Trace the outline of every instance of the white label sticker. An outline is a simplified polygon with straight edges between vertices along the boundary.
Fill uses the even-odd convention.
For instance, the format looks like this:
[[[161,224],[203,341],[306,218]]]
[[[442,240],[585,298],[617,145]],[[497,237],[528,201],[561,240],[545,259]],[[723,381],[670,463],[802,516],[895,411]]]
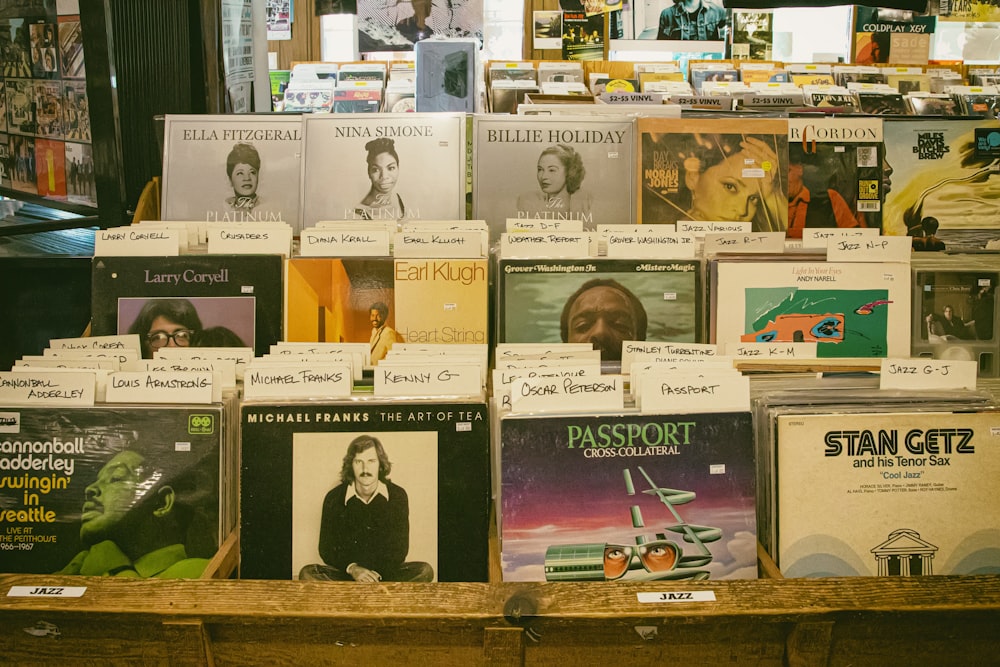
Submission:
[[[637,600],[641,603],[665,603],[688,602],[716,602],[715,591],[679,591],[677,592],[641,592],[637,593]]]
[[[8,597],[82,597],[86,590],[86,587],[76,586],[70,587],[62,586],[58,587],[34,586],[12,586],[8,593]]]

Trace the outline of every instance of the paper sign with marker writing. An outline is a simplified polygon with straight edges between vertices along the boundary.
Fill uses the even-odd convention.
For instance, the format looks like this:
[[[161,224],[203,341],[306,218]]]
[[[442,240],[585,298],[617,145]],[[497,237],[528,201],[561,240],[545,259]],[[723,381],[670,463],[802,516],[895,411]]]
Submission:
[[[639,393],[641,397],[640,411],[645,414],[654,414],[669,411],[677,413],[700,413],[750,410],[749,378],[738,374],[722,373],[672,373],[666,376],[642,375]]]
[[[683,233],[692,234],[702,239],[707,233],[748,233],[752,231],[752,222],[728,221],[677,221],[676,228],[678,233]]]
[[[374,396],[390,397],[395,396],[476,396],[482,392],[481,375],[481,367],[477,364],[467,364],[463,365],[438,363],[440,364],[402,364],[385,367],[380,364],[374,368]]]
[[[223,388],[236,388],[236,380],[235,362],[218,360],[169,360],[160,358],[152,360],[143,359],[138,362],[136,370],[155,372],[204,372],[219,373],[213,376],[213,382],[217,382]]]
[[[81,370],[67,370],[61,372],[49,371],[0,372],[0,404],[26,406],[93,406],[95,399],[95,371]]]
[[[590,232],[518,232],[501,234],[500,247],[501,256],[507,258],[586,258],[591,256],[591,242],[592,236]]]
[[[710,357],[718,355],[718,348],[715,344],[659,342],[651,341],[623,341],[622,346],[622,369],[628,368],[641,354],[675,355],[698,357]]]
[[[363,379],[364,363],[362,355],[358,353],[332,353],[330,354],[301,354],[297,355],[277,354],[279,355],[269,354],[253,359],[252,364],[307,364],[315,368],[321,365],[330,364],[350,368],[354,381]]]
[[[750,233],[706,233],[704,239],[704,246],[703,250],[705,254],[732,253],[766,253],[770,254],[783,253],[785,248],[785,232],[752,232]]]
[[[42,351],[44,357],[63,359],[107,358],[116,360],[121,370],[134,370],[140,357],[139,351],[132,349],[93,349],[89,350],[61,348],[61,349],[46,348]]]
[[[484,256],[484,250],[488,242],[486,232],[478,231],[424,231],[402,232],[393,235],[393,255],[398,258],[479,258]]]
[[[389,242],[392,235],[383,229],[349,230],[313,228],[303,229],[299,237],[299,254],[305,257],[383,257],[389,254]]]
[[[697,252],[697,240],[695,234],[681,233],[655,233],[641,234],[616,232],[609,232],[606,238],[607,250],[607,256],[611,257],[632,258],[687,259],[695,257]]]
[[[881,360],[880,379],[880,388],[912,390],[919,389],[975,389],[977,385],[978,362],[973,360],[939,360],[923,358],[887,358]]]
[[[601,374],[600,364],[593,366],[572,366],[551,368],[541,367],[531,367],[507,369],[494,369],[493,374],[492,394],[501,410],[510,410],[510,387],[516,380],[523,379],[543,378],[547,379],[560,378],[599,378]]]
[[[95,256],[179,256],[181,243],[180,237],[182,232],[176,229],[149,229],[117,227],[95,232],[94,251]]]
[[[620,410],[624,408],[624,381],[621,375],[604,375],[593,378],[524,378],[516,380],[510,385],[511,409],[513,413],[544,412],[606,412]]]
[[[141,350],[140,341],[138,334],[123,334],[119,335],[112,335],[88,337],[51,339],[48,346],[55,349],[79,349],[102,350],[133,349],[131,350]]]
[[[874,238],[855,241],[843,240],[831,240],[827,247],[827,260],[833,262],[910,262],[912,253],[912,236],[879,236]]]
[[[793,342],[767,343],[763,342],[743,343],[730,343],[726,345],[727,353],[738,359],[812,359],[817,357],[817,342]]]
[[[232,360],[235,364],[237,380],[242,380],[244,370],[254,356],[253,349],[248,347],[163,347],[155,351],[154,358],[159,359],[212,360]]]
[[[205,404],[222,401],[221,389],[215,381],[217,373],[203,371],[191,372],[121,371],[109,374],[106,396],[107,403],[131,403],[136,402],[162,404],[179,403]]]
[[[254,364],[248,367],[244,374],[244,396],[248,399],[281,398],[340,398],[350,396],[353,387],[351,369],[345,365],[326,364],[321,366],[290,363],[286,364]]]
[[[212,228],[208,230],[208,254],[277,254],[290,257],[292,244],[292,228],[287,225],[274,225],[266,227],[249,227]]]
[[[511,233],[528,231],[543,232],[583,232],[583,221],[578,219],[574,220],[548,220],[524,218],[506,218],[506,231]]]
[[[839,229],[827,228],[813,228],[807,227],[802,230],[802,247],[807,248],[825,249],[834,241],[846,240],[856,242],[880,237],[880,228],[843,228]]]

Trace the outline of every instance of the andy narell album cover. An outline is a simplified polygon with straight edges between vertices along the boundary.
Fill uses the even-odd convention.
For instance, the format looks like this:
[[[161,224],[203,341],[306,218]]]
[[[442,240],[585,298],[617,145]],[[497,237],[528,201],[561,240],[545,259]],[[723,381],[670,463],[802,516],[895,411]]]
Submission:
[[[186,115],[167,115],[165,123],[162,199],[162,219],[237,223],[284,222],[299,230],[299,189],[301,146],[301,121],[298,115],[243,114],[238,116]]]
[[[304,117],[304,132],[309,144],[304,156],[302,181],[303,223],[307,227],[321,220],[465,220],[466,164],[465,115],[441,113],[403,113],[399,114],[312,115]]]

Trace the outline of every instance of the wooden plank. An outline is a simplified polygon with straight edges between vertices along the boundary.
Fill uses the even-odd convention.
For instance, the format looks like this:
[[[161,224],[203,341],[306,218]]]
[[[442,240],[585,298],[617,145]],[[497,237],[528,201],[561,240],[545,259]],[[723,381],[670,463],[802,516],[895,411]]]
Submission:
[[[829,661],[833,628],[834,623],[830,621],[816,622],[800,623],[795,626],[789,636],[787,644],[786,663],[788,667],[807,667],[815,665],[827,665]]]
[[[173,667],[214,667],[215,663],[213,658],[208,636],[203,623],[198,619],[192,620],[168,620],[163,622],[164,642],[170,647],[169,656],[169,664]]]
[[[524,663],[524,632],[519,628],[505,628],[491,627],[484,630],[484,664],[490,667],[521,667]]]

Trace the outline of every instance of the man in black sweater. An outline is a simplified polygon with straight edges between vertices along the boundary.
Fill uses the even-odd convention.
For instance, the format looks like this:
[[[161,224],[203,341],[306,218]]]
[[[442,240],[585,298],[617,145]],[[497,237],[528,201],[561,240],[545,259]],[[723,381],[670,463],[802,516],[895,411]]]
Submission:
[[[340,483],[327,493],[323,505],[320,533],[319,552],[325,564],[310,564],[302,568],[299,579],[354,581],[372,583],[380,581],[433,581],[433,566],[424,562],[404,562],[409,546],[409,512],[408,497],[404,489],[388,480],[391,464],[380,441],[374,437],[362,434],[351,442],[343,461]]]

